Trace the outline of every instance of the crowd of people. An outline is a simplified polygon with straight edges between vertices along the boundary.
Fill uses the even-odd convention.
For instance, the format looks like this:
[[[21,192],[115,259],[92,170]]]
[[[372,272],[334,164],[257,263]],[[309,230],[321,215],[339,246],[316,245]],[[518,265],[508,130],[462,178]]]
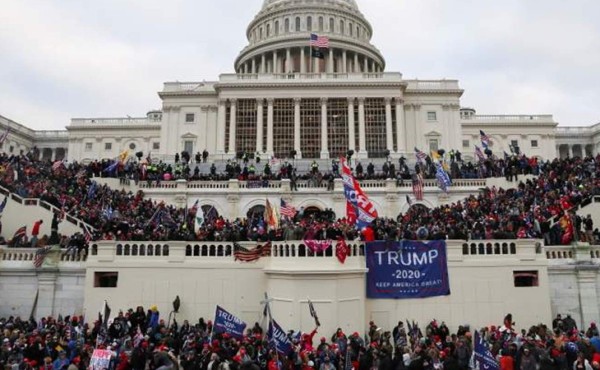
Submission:
[[[0,319],[0,370],[70,370],[99,369],[90,366],[94,349],[109,351],[110,361],[107,370],[283,370],[474,370],[484,351],[497,366],[486,364],[488,369],[513,370],[585,370],[600,369],[600,338],[597,326],[593,323],[585,330],[580,330],[570,316],[563,318],[559,315],[554,319],[551,327],[541,324],[518,331],[509,313],[502,324],[479,328],[476,333],[467,325],[461,326],[453,334],[444,322],[433,320],[422,329],[413,321],[400,322],[388,331],[371,321],[365,333],[345,333],[340,327],[333,333],[320,333],[318,325],[310,334],[291,330],[286,334],[292,348],[287,353],[276,350],[273,342],[266,332],[266,319],[247,328],[242,338],[217,329],[210,320],[200,319],[196,322],[165,320],[154,305],[147,311],[140,305],[134,310],[121,311],[111,319],[101,316],[95,321],[88,321],[82,316],[52,317],[24,320],[14,317]]]
[[[51,204],[66,214],[83,220],[96,230],[86,230],[93,239],[113,240],[160,241],[166,240],[231,241],[263,241],[272,240],[335,239],[343,237],[349,240],[450,239],[498,239],[543,238],[547,245],[569,244],[576,239],[595,243],[599,236],[591,218],[581,218],[570,210],[589,201],[591,196],[600,194],[600,158],[574,158],[541,162],[522,156],[509,158],[507,162],[496,160],[480,163],[491,173],[512,179],[523,173],[538,174],[537,178],[518,183],[514,189],[485,188],[479,193],[458,202],[429,209],[417,205],[395,219],[378,218],[364,230],[358,230],[343,217],[336,217],[330,212],[321,215],[307,214],[300,208],[294,218],[284,218],[278,227],[269,227],[261,214],[228,220],[211,211],[199,226],[195,221],[197,209],[178,208],[151,200],[141,191],[133,193],[98,185],[90,178],[104,175],[116,168],[116,175],[125,176],[135,167],[135,171],[163,175],[173,170],[169,164],[146,164],[144,170],[130,162],[115,167],[108,162],[93,162],[89,165],[61,162],[38,161],[34,152],[32,155],[0,156],[0,184],[23,198],[38,198]],[[62,244],[80,244],[84,234],[80,234],[72,241],[54,234],[61,217],[55,217],[52,228],[55,243],[57,236]],[[427,162],[420,167],[423,172],[427,171]],[[360,169],[355,168],[355,172],[360,176]],[[453,159],[451,167],[459,162]],[[42,242],[49,242],[40,235]]]

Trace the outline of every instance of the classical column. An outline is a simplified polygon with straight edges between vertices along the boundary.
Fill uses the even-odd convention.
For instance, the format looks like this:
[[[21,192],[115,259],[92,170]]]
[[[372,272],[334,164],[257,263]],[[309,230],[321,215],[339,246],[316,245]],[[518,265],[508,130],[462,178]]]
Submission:
[[[56,160],[56,148],[52,148],[51,151],[52,155],[51,153],[51,160],[54,161]]]
[[[265,72],[266,74],[266,59],[265,54],[262,54],[261,56],[261,60],[260,73],[264,74]]]
[[[397,131],[396,129],[397,135],[397,152],[400,154],[406,152],[406,130],[404,114],[404,108],[403,106],[404,102],[401,98],[396,98],[395,103],[396,101],[396,121]]]
[[[218,101],[218,110],[217,133],[217,154],[224,154],[225,131],[226,119],[226,100],[222,99]]]
[[[305,53],[305,49],[304,47],[300,47],[301,51],[300,56],[301,54],[300,68],[300,72],[302,73],[306,73],[306,66]]]
[[[300,111],[301,98],[295,98],[294,101],[294,148],[297,152],[297,158],[302,158],[301,151],[301,135],[300,126],[301,122]]]
[[[229,154],[233,154],[235,157],[236,151],[235,145],[236,131],[236,100],[231,98],[230,103],[230,118],[229,141]]]
[[[569,158],[573,158],[573,146],[569,144],[567,145],[568,147]]]
[[[355,125],[354,102],[355,98],[348,98],[348,136],[349,142],[348,149],[356,151],[356,147],[355,145],[356,141],[355,134],[356,136],[355,129]]]
[[[347,65],[347,51],[345,50],[343,50],[342,57],[342,73],[346,73],[348,72]]]
[[[334,73],[335,69],[334,68],[334,54],[333,49],[330,48],[329,51],[329,59],[327,71],[330,73]]]
[[[273,51],[273,56],[272,69],[272,73],[274,74],[278,73],[277,68],[277,51]]]
[[[273,107],[274,99],[269,97],[267,100],[268,105],[267,120],[267,153],[272,156],[274,152],[274,147],[273,143],[274,137],[273,138],[274,127],[273,129],[274,121],[273,123],[274,117]]]
[[[392,154],[394,151],[393,130],[392,115],[391,102],[391,98],[385,98],[385,106],[386,128],[386,144],[387,148]]]
[[[365,114],[365,105],[364,107],[365,98],[358,98],[359,106],[359,154],[366,158],[368,154],[366,148],[366,137]]]
[[[252,72],[250,73],[254,74],[257,73],[256,58],[252,58]]]
[[[368,57],[365,56],[364,59],[364,66],[363,71],[364,73],[368,73],[369,71],[369,62]]]
[[[328,142],[328,136],[327,113],[327,98],[322,98],[321,101],[321,150],[320,157],[323,159],[329,159]]]
[[[359,73],[360,71],[360,67],[358,55],[357,53],[354,53],[353,71],[355,73]]]
[[[285,73],[291,73],[291,53],[290,48],[287,48],[286,51],[286,60]]]
[[[263,111],[264,99],[260,98],[262,99],[257,99],[257,121],[256,136],[257,134],[256,141],[256,150],[259,154],[264,152],[263,143]]]

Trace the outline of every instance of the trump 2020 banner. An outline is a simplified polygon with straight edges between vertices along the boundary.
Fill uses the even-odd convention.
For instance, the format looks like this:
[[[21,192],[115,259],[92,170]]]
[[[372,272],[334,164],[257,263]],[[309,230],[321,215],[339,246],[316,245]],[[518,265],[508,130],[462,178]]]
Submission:
[[[214,327],[216,333],[227,333],[236,338],[243,338],[246,325],[242,320],[231,314],[219,306],[217,306],[216,311]]]
[[[423,298],[450,295],[445,241],[433,241],[429,242],[413,241],[377,241],[366,244],[367,271],[367,298],[405,299],[412,298]]]
[[[268,329],[267,336],[271,344],[271,347],[277,350],[278,352],[287,356],[293,349],[292,344],[289,339],[286,332],[283,330],[275,320],[271,320]]]

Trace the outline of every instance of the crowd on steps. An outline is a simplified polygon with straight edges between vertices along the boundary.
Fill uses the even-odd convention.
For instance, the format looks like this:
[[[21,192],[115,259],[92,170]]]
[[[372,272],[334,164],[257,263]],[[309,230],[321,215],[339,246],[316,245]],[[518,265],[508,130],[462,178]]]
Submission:
[[[111,163],[96,162],[86,165],[76,163],[37,161],[35,155],[8,156],[3,154],[0,158],[0,185],[24,198],[39,198],[62,210],[50,226],[52,231],[51,237],[22,235],[5,241],[12,246],[38,245],[39,241],[47,243],[49,239],[59,239],[62,244],[72,243],[69,238],[62,238],[56,234],[57,225],[65,214],[81,219],[94,228],[75,236],[75,242],[80,244],[82,239],[153,241],[175,240],[196,241],[218,241],[319,240],[344,238],[348,240],[451,239],[498,239],[543,238],[547,245],[570,244],[574,239],[595,243],[599,235],[591,219],[576,215],[572,210],[590,202],[592,196],[600,194],[600,157],[562,159],[538,163],[525,157],[509,159],[515,164],[522,163],[524,167],[513,174],[528,172],[538,174],[534,179],[518,182],[514,189],[487,188],[458,202],[429,209],[415,205],[395,219],[378,218],[369,226],[357,231],[344,217],[327,210],[319,214],[307,213],[302,209],[293,210],[292,215],[283,218],[277,226],[270,225],[261,213],[227,220],[216,213],[215,209],[204,210],[204,217],[198,222],[198,207],[178,208],[151,200],[141,191],[135,193],[118,190],[97,184],[91,178],[106,172]],[[493,161],[489,164],[492,171],[501,171],[503,161]],[[169,167],[164,164],[156,164],[156,168]]]

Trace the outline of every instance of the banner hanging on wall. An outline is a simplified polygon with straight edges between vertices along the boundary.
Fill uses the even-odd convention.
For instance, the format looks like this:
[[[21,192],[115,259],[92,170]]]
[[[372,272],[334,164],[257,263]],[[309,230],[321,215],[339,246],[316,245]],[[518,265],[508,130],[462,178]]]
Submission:
[[[422,298],[450,295],[446,249],[446,241],[433,241],[429,242],[413,241],[377,241],[366,244],[367,272],[367,298],[399,299]]]

